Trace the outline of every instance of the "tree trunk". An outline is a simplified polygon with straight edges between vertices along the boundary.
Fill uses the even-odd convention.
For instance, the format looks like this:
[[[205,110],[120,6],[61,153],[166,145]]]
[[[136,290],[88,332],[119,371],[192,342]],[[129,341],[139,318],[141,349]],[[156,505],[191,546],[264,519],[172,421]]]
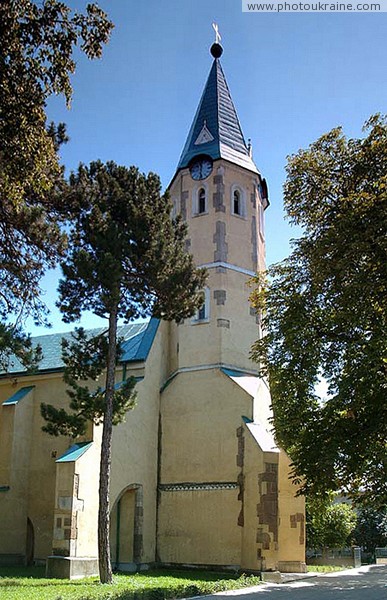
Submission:
[[[110,514],[109,501],[110,478],[111,456],[112,426],[113,408],[113,399],[115,380],[117,335],[117,307],[114,308],[109,315],[109,329],[108,334],[109,344],[107,362],[106,384],[105,397],[105,410],[103,426],[100,467],[99,492],[98,533],[98,546],[99,568],[100,579],[101,583],[112,584],[112,570],[110,558],[110,546],[109,523]]]

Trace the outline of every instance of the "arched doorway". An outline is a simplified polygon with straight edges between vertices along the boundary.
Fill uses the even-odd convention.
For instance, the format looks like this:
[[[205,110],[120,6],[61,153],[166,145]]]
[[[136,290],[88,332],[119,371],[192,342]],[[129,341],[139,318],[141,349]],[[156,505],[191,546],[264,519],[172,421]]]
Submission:
[[[111,512],[110,519],[110,544],[111,558],[114,568],[122,570],[134,570],[136,565],[141,562],[142,552],[143,503],[142,485],[138,484],[131,484],[124,489],[118,497]]]

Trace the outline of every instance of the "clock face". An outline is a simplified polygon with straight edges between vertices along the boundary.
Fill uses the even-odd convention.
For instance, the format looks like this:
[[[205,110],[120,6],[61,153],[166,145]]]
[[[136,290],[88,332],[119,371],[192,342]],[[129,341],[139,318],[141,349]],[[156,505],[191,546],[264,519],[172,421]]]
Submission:
[[[206,178],[211,174],[212,170],[212,160],[207,157],[197,158],[191,165],[190,168],[191,177],[195,180],[202,180]]]

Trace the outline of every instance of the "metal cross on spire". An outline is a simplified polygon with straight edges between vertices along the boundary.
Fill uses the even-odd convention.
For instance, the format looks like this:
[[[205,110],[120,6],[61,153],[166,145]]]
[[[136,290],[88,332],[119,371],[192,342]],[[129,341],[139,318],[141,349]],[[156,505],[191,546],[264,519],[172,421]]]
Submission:
[[[218,25],[214,22],[213,21],[212,26],[215,32],[216,40],[215,38],[215,43],[217,43],[218,44],[221,40],[221,36],[218,29]]]

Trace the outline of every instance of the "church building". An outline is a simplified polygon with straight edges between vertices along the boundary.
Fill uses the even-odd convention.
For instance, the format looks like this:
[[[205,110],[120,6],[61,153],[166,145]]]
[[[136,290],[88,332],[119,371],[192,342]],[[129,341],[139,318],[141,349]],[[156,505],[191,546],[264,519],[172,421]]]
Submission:
[[[267,382],[259,376],[258,365],[249,359],[250,347],[262,333],[256,311],[249,305],[249,279],[265,266],[264,212],[268,205],[267,185],[253,160],[250,144],[246,144],[221,64],[222,47],[217,41],[211,46],[212,66],[177,167],[169,187],[174,213],[180,213],[188,225],[187,250],[193,255],[196,265],[208,269],[207,285],[202,291],[204,303],[195,316],[178,324],[154,320],[122,326],[119,334],[124,340],[117,381],[132,375],[137,379],[138,404],[113,431],[110,502],[111,510],[111,557],[114,568],[130,571],[156,565],[204,566],[256,572],[270,570],[302,573],[305,569],[305,539],[304,502],[289,479],[289,458],[276,444],[271,431],[270,393]],[[90,424],[87,435],[76,440],[42,433],[41,401],[58,407],[68,405],[65,385],[62,379],[61,334],[35,337],[44,354],[37,373],[28,375],[15,358],[10,372],[0,375],[0,564],[46,564],[50,576],[73,577],[97,572],[97,515],[101,427]]]

